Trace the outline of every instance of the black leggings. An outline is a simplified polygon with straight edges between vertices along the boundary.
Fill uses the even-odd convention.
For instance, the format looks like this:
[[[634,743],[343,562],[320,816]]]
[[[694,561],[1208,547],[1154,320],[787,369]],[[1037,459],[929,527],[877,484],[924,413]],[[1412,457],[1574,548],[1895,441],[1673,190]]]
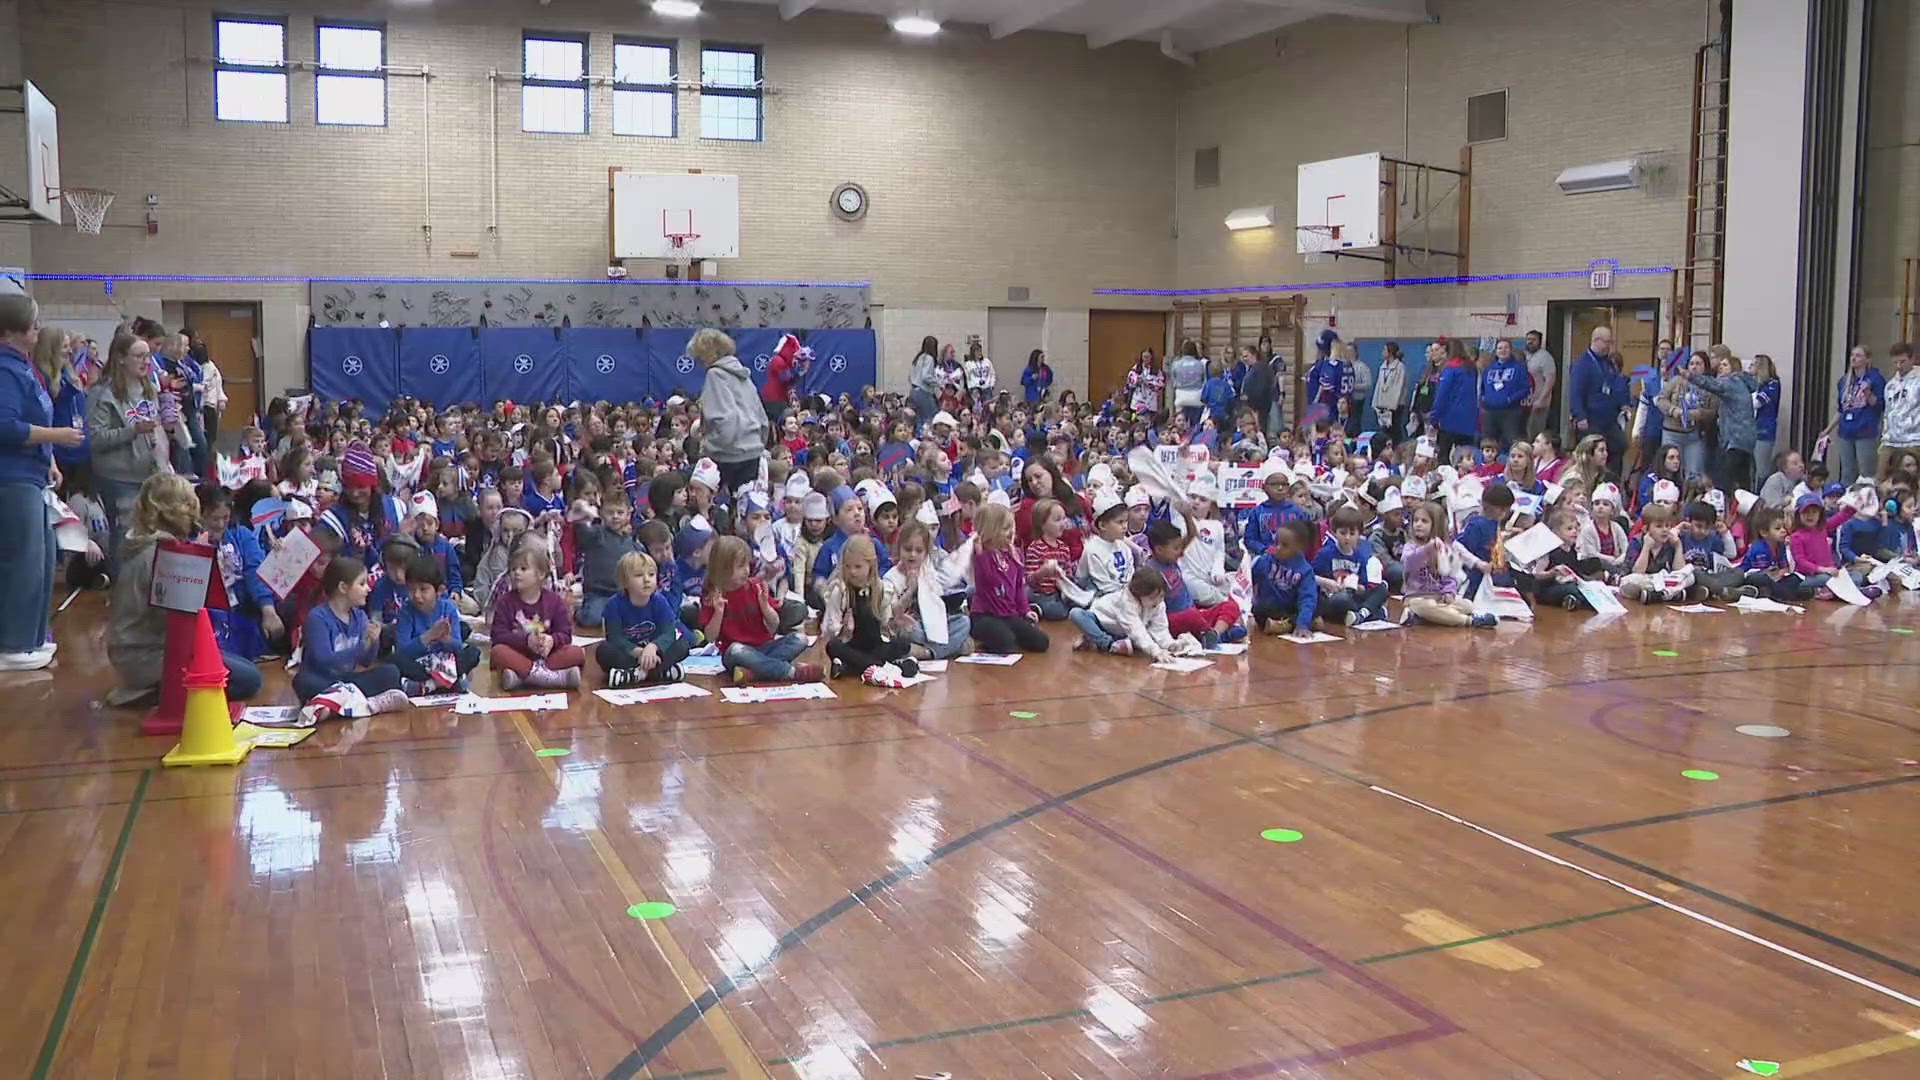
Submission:
[[[972,636],[984,652],[999,654],[1009,654],[1020,651],[1033,652],[1046,652],[1051,642],[1046,632],[1025,618],[1008,618],[975,612],[972,616]]]
[[[610,637],[595,646],[594,655],[604,672],[618,669],[637,669],[638,659],[633,655],[631,643]],[[649,674],[649,681],[664,679],[667,669],[684,661],[690,653],[689,635],[676,635],[670,643],[660,648],[660,662]]]
[[[882,638],[866,649],[850,641],[845,642],[829,640],[826,644],[826,652],[830,658],[841,662],[844,666],[846,675],[856,677],[875,665],[895,662],[910,656],[911,643],[903,637]]]
[[[1389,592],[1384,582],[1374,585],[1363,593],[1356,589],[1331,590],[1321,595],[1318,610],[1319,616],[1331,623],[1343,623],[1348,612],[1357,612],[1370,619],[1377,612],[1382,612]]]
[[[1806,587],[1804,577],[1790,572],[1777,580],[1772,579],[1765,571],[1755,570],[1745,576],[1745,584],[1755,587],[1764,596],[1777,601],[1791,601],[1811,598],[1814,590]]]

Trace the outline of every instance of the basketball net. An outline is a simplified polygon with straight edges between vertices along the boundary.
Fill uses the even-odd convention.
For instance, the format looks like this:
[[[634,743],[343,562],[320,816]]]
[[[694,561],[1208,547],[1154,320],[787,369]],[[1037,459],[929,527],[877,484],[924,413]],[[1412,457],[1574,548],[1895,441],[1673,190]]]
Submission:
[[[1298,225],[1297,230],[1298,246],[1308,264],[1317,264],[1329,261],[1332,252],[1338,248],[1340,225]]]
[[[699,238],[700,234],[696,233],[667,233],[666,237],[676,253],[682,253],[688,243]]]
[[[116,196],[114,192],[95,189],[69,187],[61,190],[60,195],[74,215],[77,230],[82,234],[99,235],[102,231],[107,211]]]

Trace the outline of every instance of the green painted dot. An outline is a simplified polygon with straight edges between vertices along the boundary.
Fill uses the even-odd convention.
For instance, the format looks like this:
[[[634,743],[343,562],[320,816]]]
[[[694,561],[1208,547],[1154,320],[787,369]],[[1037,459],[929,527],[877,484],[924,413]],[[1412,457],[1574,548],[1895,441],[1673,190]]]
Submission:
[[[1677,651],[1665,650],[1654,650],[1653,655],[1661,657],[1673,658],[1680,655]]]
[[[1691,769],[1682,771],[1681,775],[1689,779],[1703,781],[1714,781],[1720,778],[1718,773],[1706,770]]]
[[[632,905],[627,909],[627,913],[634,918],[644,920],[653,920],[662,919],[674,914],[677,910],[673,904],[665,902],[643,902]]]
[[[1009,715],[1014,718],[1023,719],[1034,719],[1038,717],[1038,713],[1029,711],[1012,711]]]
[[[1910,635],[1915,633],[1915,630],[1908,628],[1892,628],[1891,633]]]
[[[1303,834],[1295,830],[1280,828],[1265,829],[1261,834],[1262,838],[1272,842],[1285,843],[1297,842],[1303,838]]]
[[[570,751],[564,748],[543,748],[535,751],[536,757],[556,757],[569,755]]]

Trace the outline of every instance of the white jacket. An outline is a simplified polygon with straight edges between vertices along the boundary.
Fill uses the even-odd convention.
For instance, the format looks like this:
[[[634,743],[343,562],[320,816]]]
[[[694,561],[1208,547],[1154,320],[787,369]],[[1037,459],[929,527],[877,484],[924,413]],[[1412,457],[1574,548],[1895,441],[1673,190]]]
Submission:
[[[1164,599],[1157,600],[1149,607],[1145,607],[1127,590],[1099,596],[1090,609],[1105,630],[1117,637],[1125,636],[1139,654],[1159,660],[1171,655],[1174,643],[1169,631]]]
[[[944,574],[930,561],[918,576],[914,595],[908,598],[906,578],[897,564],[882,577],[885,590],[884,601],[889,613],[898,612],[899,616],[894,625],[916,624],[933,644],[948,645],[948,628],[947,611],[943,598]]]
[[[227,403],[228,397],[224,389],[224,378],[214,362],[210,358],[202,364],[203,390],[203,401],[205,406],[221,411]]]
[[[1213,607],[1227,599],[1228,578],[1225,569],[1226,536],[1224,523],[1215,519],[1197,520],[1197,533],[1189,542],[1178,563],[1196,605],[1203,607]]]
[[[1139,564],[1138,547],[1125,537],[1114,543],[1096,534],[1086,537],[1077,575],[1099,596],[1124,590]]]
[[[984,356],[978,360],[970,360],[963,362],[963,369],[967,387],[971,390],[990,394],[995,391],[997,384],[997,374],[993,361]]]
[[[1403,360],[1383,360],[1375,384],[1372,402],[1373,409],[1389,412],[1404,405],[1406,392],[1406,368]]]
[[[1611,569],[1619,569],[1625,566],[1628,541],[1626,533],[1616,520],[1608,520],[1603,523],[1589,515],[1583,521],[1574,547],[1577,559],[1600,558]],[[1611,533],[1615,555],[1609,557],[1601,555],[1598,530],[1603,524]]]

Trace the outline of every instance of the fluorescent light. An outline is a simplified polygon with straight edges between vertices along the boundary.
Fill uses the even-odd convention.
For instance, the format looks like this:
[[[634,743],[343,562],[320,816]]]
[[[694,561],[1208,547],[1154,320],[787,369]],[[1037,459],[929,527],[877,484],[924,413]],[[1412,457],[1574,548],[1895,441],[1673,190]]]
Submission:
[[[652,0],[651,8],[654,14],[666,17],[679,18],[688,18],[700,16],[702,10],[701,5],[695,0]]]
[[[1275,209],[1273,205],[1235,209],[1225,218],[1225,224],[1228,229],[1236,231],[1273,227],[1275,219]]]
[[[895,18],[891,24],[895,31],[904,34],[919,36],[926,36],[939,33],[942,25],[937,21],[926,17],[909,15]]]

